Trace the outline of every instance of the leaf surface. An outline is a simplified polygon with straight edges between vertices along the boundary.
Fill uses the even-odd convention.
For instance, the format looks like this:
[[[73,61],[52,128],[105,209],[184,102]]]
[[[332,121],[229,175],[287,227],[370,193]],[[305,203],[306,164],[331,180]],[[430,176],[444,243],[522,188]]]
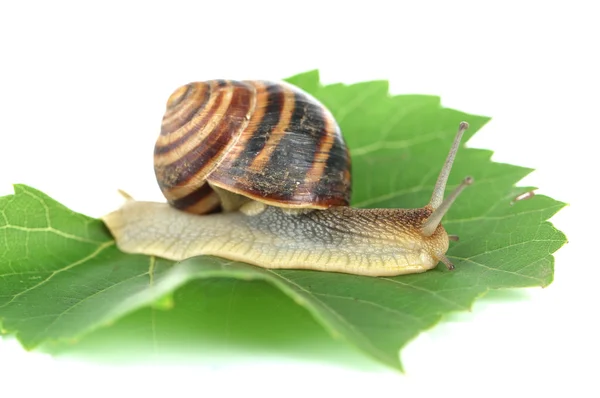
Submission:
[[[0,198],[0,322],[4,333],[15,333],[26,349],[48,341],[76,339],[103,325],[110,324],[127,314],[151,305],[167,308],[175,304],[170,298],[177,289],[195,280],[210,278],[235,278],[262,289],[265,281],[279,289],[304,308],[332,335],[354,345],[389,366],[401,368],[398,351],[419,333],[434,326],[446,313],[470,310],[475,299],[491,289],[547,286],[553,279],[553,253],[566,242],[565,236],[546,221],[565,204],[544,196],[513,202],[514,197],[532,188],[516,188],[515,184],[532,170],[521,167],[490,162],[491,151],[463,147],[459,151],[448,185],[448,192],[467,175],[474,175],[476,183],[465,191],[443,221],[447,231],[460,236],[460,242],[452,242],[448,255],[458,270],[448,273],[443,265],[423,274],[377,278],[302,270],[270,270],[208,256],[195,258],[178,263],[152,257],[120,253],[102,222],[71,211],[43,193],[24,185],[15,185],[15,194]],[[490,119],[441,107],[438,97],[415,95],[389,96],[387,82],[377,81],[348,85],[320,85],[317,71],[312,71],[287,79],[322,101],[337,118],[351,151],[353,164],[353,207],[420,207],[427,203],[459,122],[466,119],[470,124],[465,141]],[[248,299],[252,299],[252,289],[245,289]]]

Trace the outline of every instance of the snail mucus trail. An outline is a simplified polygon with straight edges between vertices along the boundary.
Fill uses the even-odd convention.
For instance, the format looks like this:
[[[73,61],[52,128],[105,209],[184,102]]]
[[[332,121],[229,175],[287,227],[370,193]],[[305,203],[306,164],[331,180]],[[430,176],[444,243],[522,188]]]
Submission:
[[[231,139],[243,142],[243,148],[237,149],[227,146],[215,155],[204,141],[219,131],[261,134],[266,141],[280,134],[295,134],[297,139],[313,134],[311,118],[298,112],[321,112],[323,123],[319,126],[331,133],[331,148],[347,153],[340,131],[328,110],[314,98],[296,87],[282,83],[209,81],[201,83],[191,83],[175,91],[169,99],[161,133],[155,151],[155,169],[160,186],[169,203],[137,201],[128,196],[121,208],[102,217],[121,250],[128,253],[152,255],[178,261],[201,255],[211,255],[252,264],[265,268],[306,269],[372,276],[389,276],[423,272],[433,268],[441,261],[451,270],[455,268],[446,256],[450,240],[457,240],[456,236],[448,235],[441,224],[442,218],[463,189],[474,181],[468,177],[444,200],[444,191],[462,136],[469,124],[462,122],[437,180],[429,205],[414,209],[367,209],[347,207],[349,198],[327,199],[327,203],[281,202],[266,194],[256,194],[257,187],[245,187],[256,179],[260,188],[275,177],[261,174],[262,168],[248,178],[240,179],[245,186],[223,183],[230,180],[226,157],[237,151],[239,157],[253,142],[233,135]],[[186,157],[165,161],[163,155],[183,141],[182,150],[213,154],[209,166],[184,179],[186,184],[195,183],[192,188],[184,185],[178,173],[182,166],[176,162]],[[349,195],[349,158],[347,170],[335,173],[330,183],[325,174],[319,177],[334,189],[342,187],[347,190],[340,195]],[[168,136],[174,120],[178,123],[183,119],[187,119],[178,125],[172,139],[162,146],[158,144]],[[185,101],[191,97],[190,90],[198,92],[192,111],[186,109]],[[263,125],[274,110],[280,113],[267,128]],[[200,198],[199,191],[206,195],[190,205],[189,197]],[[194,211],[183,211],[178,208],[183,203]],[[301,117],[301,123],[294,125],[294,115]],[[213,120],[214,114],[220,115],[220,120]],[[267,151],[272,149],[266,145],[261,151]]]

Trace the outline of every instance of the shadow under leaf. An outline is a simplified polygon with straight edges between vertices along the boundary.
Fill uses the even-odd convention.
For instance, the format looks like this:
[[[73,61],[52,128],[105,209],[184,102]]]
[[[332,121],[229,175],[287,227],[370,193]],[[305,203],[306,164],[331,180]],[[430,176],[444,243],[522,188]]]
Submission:
[[[163,298],[152,308],[141,309],[112,324],[88,334],[78,341],[46,343],[38,349],[54,356],[113,364],[159,363],[163,365],[189,363],[216,366],[234,361],[238,363],[268,358],[284,358],[296,361],[327,362],[363,370],[377,370],[385,368],[343,341],[331,337],[312,317],[306,310],[269,283],[262,281],[244,281],[228,278],[211,278],[192,281],[176,291],[173,296]]]

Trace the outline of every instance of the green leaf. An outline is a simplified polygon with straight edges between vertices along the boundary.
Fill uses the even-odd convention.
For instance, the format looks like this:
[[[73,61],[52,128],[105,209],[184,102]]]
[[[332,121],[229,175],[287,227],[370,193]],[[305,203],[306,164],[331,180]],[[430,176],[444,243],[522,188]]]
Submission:
[[[241,301],[252,302],[266,287],[265,282],[277,288],[309,313],[333,336],[348,342],[387,365],[401,369],[398,351],[419,333],[432,327],[448,313],[469,310],[475,299],[491,289],[537,286],[547,286],[553,279],[553,253],[565,243],[565,236],[546,221],[565,204],[543,196],[535,196],[527,200],[513,201],[514,197],[532,188],[516,188],[515,184],[532,170],[521,167],[490,162],[491,151],[460,148],[448,185],[450,191],[466,175],[474,175],[476,183],[465,191],[446,217],[444,224],[449,233],[459,235],[461,242],[452,243],[448,254],[458,270],[449,272],[442,266],[422,274],[377,278],[302,270],[270,270],[208,256],[195,258],[178,263],[152,257],[129,255],[119,252],[102,222],[71,211],[41,192],[24,185],[15,185],[15,195],[0,198],[0,322],[4,333],[14,333],[27,349],[48,341],[74,340],[104,325],[112,324],[125,315],[149,306],[165,311],[181,305],[186,296],[176,293],[195,280],[231,278],[244,284]],[[353,205],[359,207],[420,207],[427,203],[459,122],[466,119],[470,124],[467,139],[485,124],[489,118],[442,108],[438,97],[417,95],[389,96],[387,82],[377,81],[349,85],[337,84],[321,86],[317,70],[287,79],[323,101],[337,118],[351,151],[353,162]],[[213,300],[230,300],[229,296],[221,290]],[[268,306],[259,311],[269,315],[275,310]],[[204,289],[210,289],[209,284],[199,284]],[[206,305],[199,302],[184,305]],[[207,322],[215,321],[207,315]]]

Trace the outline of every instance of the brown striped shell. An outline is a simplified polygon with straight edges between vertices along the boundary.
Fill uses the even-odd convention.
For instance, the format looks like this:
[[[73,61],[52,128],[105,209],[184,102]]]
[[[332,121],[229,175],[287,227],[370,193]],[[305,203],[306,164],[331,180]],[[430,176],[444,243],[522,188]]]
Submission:
[[[213,80],[188,84],[177,89],[168,99],[166,112],[163,118],[161,133],[156,143],[154,155],[155,172],[159,186],[171,205],[187,212],[201,214],[219,211],[220,199],[213,186],[268,204],[281,207],[325,209],[334,206],[348,206],[351,192],[350,157],[337,123],[325,106],[308,94],[291,84],[260,81],[235,81]]]

